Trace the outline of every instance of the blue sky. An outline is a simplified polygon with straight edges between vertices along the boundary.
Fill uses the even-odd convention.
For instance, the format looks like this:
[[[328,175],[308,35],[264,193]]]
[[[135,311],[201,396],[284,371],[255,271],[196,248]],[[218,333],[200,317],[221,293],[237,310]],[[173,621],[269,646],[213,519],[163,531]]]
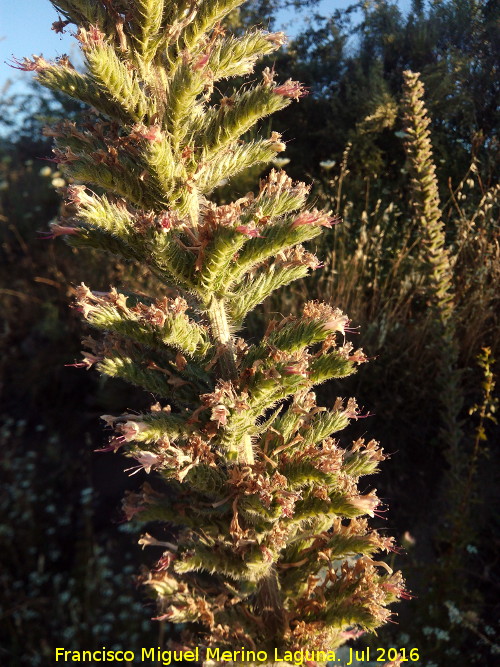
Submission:
[[[69,34],[57,35],[51,30],[52,23],[57,20],[57,15],[49,0],[0,0],[0,91],[4,86],[6,80],[11,79],[19,82],[30,75],[11,69],[4,61],[10,61],[13,55],[19,58],[33,54],[42,55],[49,60],[64,53],[71,55],[75,48],[75,41]],[[319,12],[326,14],[336,9],[345,7],[352,3],[352,0],[321,0],[319,7]],[[288,33],[293,32],[300,23],[297,19],[297,15],[292,12],[282,13],[282,19],[285,24],[289,22]],[[400,7],[405,11],[410,5],[410,0],[399,0]]]

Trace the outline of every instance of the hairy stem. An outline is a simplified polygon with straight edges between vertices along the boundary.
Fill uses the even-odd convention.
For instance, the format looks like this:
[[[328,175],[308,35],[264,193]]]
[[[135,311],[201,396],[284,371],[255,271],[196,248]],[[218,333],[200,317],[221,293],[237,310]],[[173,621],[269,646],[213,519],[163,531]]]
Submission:
[[[207,312],[210,324],[212,336],[216,343],[217,347],[217,368],[220,379],[227,381],[235,382],[238,376],[236,364],[236,358],[233,340],[230,332],[230,328],[225,307],[224,300],[216,297],[212,296]],[[251,438],[249,435],[245,435],[242,442],[238,446],[237,452],[234,453],[236,461],[241,464],[253,464],[255,460],[253,450]]]
[[[234,347],[226,312],[224,300],[213,296],[208,307],[207,313],[210,324],[212,336],[218,348],[218,359],[217,364],[219,372],[220,378],[227,381],[235,381],[237,377],[236,361]]]

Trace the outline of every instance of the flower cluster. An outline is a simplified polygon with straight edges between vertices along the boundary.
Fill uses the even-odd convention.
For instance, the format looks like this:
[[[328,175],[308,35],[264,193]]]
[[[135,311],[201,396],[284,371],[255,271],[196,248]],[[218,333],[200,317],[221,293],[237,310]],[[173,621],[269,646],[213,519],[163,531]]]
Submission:
[[[92,112],[82,123],[63,122],[45,132],[55,140],[54,158],[70,184],[62,217],[51,226],[51,237],[62,236],[74,247],[90,247],[146,267],[163,287],[161,299],[132,292],[94,291],[82,284],[75,289],[76,307],[96,335],[84,338],[83,361],[75,365],[141,386],[155,401],[149,410],[101,417],[111,431],[108,445],[99,451],[120,452],[134,461],[127,472],[152,479],[139,492],[126,494],[124,516],[139,523],[167,524],[173,537],[166,542],[147,532],[139,543],[162,551],[157,564],[142,580],[158,594],[159,618],[184,624],[183,643],[238,647],[332,649],[359,633],[375,629],[390,618],[389,603],[405,595],[403,579],[375,556],[395,548],[392,540],[370,530],[365,519],[383,511],[375,491],[359,487],[360,477],[373,474],[384,455],[377,442],[360,440],[347,447],[336,434],[363,416],[355,400],[339,398],[330,409],[317,404],[314,386],[352,374],[368,358],[345,339],[352,331],[349,319],[337,306],[308,301],[300,317],[282,316],[270,322],[260,340],[244,341],[246,315],[278,289],[303,278],[322,264],[304,245],[340,221],[336,216],[307,205],[309,187],[274,168],[260,181],[258,191],[224,203],[213,192],[243,170],[272,164],[287,147],[279,133],[249,140],[249,132],[257,122],[307,94],[300,82],[275,83],[274,71],[265,68],[262,81],[221,96],[216,93],[216,81],[249,74],[259,57],[273,53],[285,41],[282,34],[256,30],[228,37],[222,21],[241,2],[231,0],[179,3],[147,0],[98,3],[71,0],[55,30],[63,30],[68,20],[74,23],[88,69],[80,74],[64,58],[49,64],[42,57],[17,62],[18,67],[35,71],[40,82],[91,106]]]

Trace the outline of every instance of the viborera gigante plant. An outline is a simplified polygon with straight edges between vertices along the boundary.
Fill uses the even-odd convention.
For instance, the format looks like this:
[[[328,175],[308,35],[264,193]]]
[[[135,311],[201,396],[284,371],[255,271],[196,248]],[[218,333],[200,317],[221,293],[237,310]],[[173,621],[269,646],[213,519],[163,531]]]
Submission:
[[[277,82],[273,69],[222,97],[216,82],[252,74],[257,59],[275,52],[285,41],[284,35],[253,28],[236,37],[223,28],[224,18],[243,3],[237,0],[51,0],[60,15],[54,30],[74,29],[85,60],[85,71],[76,71],[66,55],[52,62],[34,56],[16,63],[20,69],[35,71],[38,82],[90,106],[90,120],[61,122],[46,131],[55,139],[54,157],[72,184],[67,188],[65,214],[51,226],[52,236],[64,236],[72,246],[97,249],[148,268],[166,289],[160,299],[116,290],[97,292],[82,284],[76,291],[78,308],[96,334],[85,338],[84,366],[140,386],[155,397],[150,411],[102,417],[112,432],[108,449],[121,451],[152,476],[139,493],[129,493],[124,500],[125,517],[144,523],[161,522],[175,535],[143,582],[158,596],[158,618],[183,625],[182,645],[268,652],[270,663],[295,651],[330,651],[363,632],[375,630],[392,616],[388,605],[406,594],[402,577],[376,556],[395,548],[393,538],[382,536],[367,523],[381,504],[374,490],[363,493],[357,488],[360,477],[374,473],[384,456],[376,441],[360,439],[343,447],[334,435],[362,415],[355,400],[338,398],[330,408],[317,405],[314,386],[350,375],[367,357],[344,338],[350,321],[338,307],[314,301],[306,303],[300,316],[282,316],[269,322],[261,340],[250,345],[243,337],[246,316],[275,290],[308,275],[320,262],[302,246],[338,220],[307,204],[309,187],[272,168],[257,190],[223,206],[212,196],[218,185],[253,165],[267,166],[286,147],[277,131],[262,139],[247,134],[259,121],[306,94],[298,81]],[[159,541],[147,535],[141,541],[157,545]],[[318,664],[326,663],[327,654],[320,654]]]

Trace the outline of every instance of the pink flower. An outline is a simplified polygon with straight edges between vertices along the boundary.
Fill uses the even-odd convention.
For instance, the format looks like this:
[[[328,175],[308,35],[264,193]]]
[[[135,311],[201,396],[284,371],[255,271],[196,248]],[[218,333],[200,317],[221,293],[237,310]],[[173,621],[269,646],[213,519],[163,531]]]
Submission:
[[[144,469],[146,473],[150,473],[152,467],[159,464],[162,460],[157,455],[152,452],[146,451],[139,451],[134,453],[134,458],[139,462],[139,466],[135,466],[125,470],[135,470],[130,475],[134,475],[142,469]]]
[[[153,125],[148,128],[146,132],[143,136],[146,140],[152,143],[162,141],[163,135],[160,127],[156,125]]]
[[[60,225],[54,222],[49,225],[50,229],[50,232],[38,232],[42,234],[44,239],[53,239],[59,236],[68,235],[77,235],[80,230],[74,227]]]
[[[289,364],[282,369],[286,375],[296,375],[304,377],[308,377],[309,373],[305,369],[303,364]]]
[[[158,142],[162,140],[163,134],[160,125],[151,125],[148,127],[140,123],[135,125],[132,129],[131,135],[135,138],[140,138],[152,143]]]
[[[176,555],[170,551],[165,551],[163,555],[160,559],[156,564],[155,570],[159,572],[159,571],[163,571],[167,570],[175,559]]]
[[[66,367],[85,368],[89,370],[93,365],[102,361],[102,358],[92,354],[89,352],[84,352],[83,355],[83,361],[78,363],[70,364],[65,364]]]
[[[157,221],[162,231],[166,233],[167,232],[174,228],[176,221],[176,217],[172,214],[168,212],[164,212],[158,217]]]
[[[116,426],[116,429],[121,435],[126,442],[129,442],[135,440],[138,434],[145,430],[147,426],[144,422],[140,421],[129,420]]]
[[[289,79],[283,84],[274,88],[273,91],[276,94],[284,97],[293,99],[297,100],[302,97],[308,94],[308,91],[304,88],[300,82]]]
[[[98,27],[92,24],[89,28],[88,33],[89,39],[97,43],[99,43],[103,40],[104,36],[104,33],[100,31]]]
[[[80,185],[72,185],[67,188],[67,196],[70,203],[76,205],[87,205],[92,204],[93,200],[91,196],[86,193],[86,186]]]
[[[194,70],[200,70],[204,68],[207,64],[209,60],[210,56],[209,52],[208,53],[203,54],[194,62],[193,67]]]
[[[242,234],[243,234],[251,238],[263,238],[258,229],[249,225],[241,225],[235,228],[235,229]]]
[[[380,505],[380,500],[376,495],[374,490],[368,494],[352,497],[349,500],[350,503],[364,514],[367,514],[372,517],[376,515],[380,517],[380,510],[378,513],[374,510]]]
[[[342,410],[343,414],[349,419],[353,419],[356,420],[360,418],[366,418],[374,415],[370,413],[366,413],[365,415],[360,414],[360,409],[355,399],[350,397],[347,402],[346,408]]]
[[[345,314],[344,315],[340,309],[336,308],[333,312],[331,316],[324,324],[325,329],[334,332],[338,332],[345,336],[346,328],[350,322],[349,318]]]
[[[358,349],[352,354],[348,356],[348,360],[359,364],[364,363],[368,361],[368,358],[364,353],[362,349]]]
[[[41,56],[32,55],[32,60],[26,57],[21,60],[14,58],[12,59],[14,64],[10,65],[12,68],[17,69],[23,71],[32,71],[39,72],[45,69],[51,65]]]
[[[88,30],[82,27],[80,27],[76,36],[77,38],[83,46],[87,46],[103,45],[105,36],[103,32],[100,31],[98,27],[94,25],[90,25]]]
[[[398,598],[406,599],[408,600],[413,598],[414,596],[410,594],[406,588],[404,580],[402,577],[401,573],[398,572],[390,577],[384,580],[382,584],[382,588],[391,594]]]
[[[222,404],[220,404],[213,407],[211,415],[211,420],[217,422],[217,427],[222,426],[227,426],[227,417],[231,414],[227,407]]]
[[[270,42],[278,48],[287,43],[287,37],[284,32],[276,32],[274,33],[269,33],[266,37],[268,40]]]
[[[321,226],[330,228],[335,224],[336,224],[341,220],[336,216],[331,216],[315,209],[311,211],[305,211],[299,214],[292,224],[293,228],[304,225]]]
[[[93,450],[97,453],[116,452],[126,443],[121,435],[120,437],[114,437],[110,439],[108,445],[104,447]]]
[[[350,639],[356,639],[366,633],[364,632],[366,631],[355,628],[341,632],[341,635],[346,641]]]

